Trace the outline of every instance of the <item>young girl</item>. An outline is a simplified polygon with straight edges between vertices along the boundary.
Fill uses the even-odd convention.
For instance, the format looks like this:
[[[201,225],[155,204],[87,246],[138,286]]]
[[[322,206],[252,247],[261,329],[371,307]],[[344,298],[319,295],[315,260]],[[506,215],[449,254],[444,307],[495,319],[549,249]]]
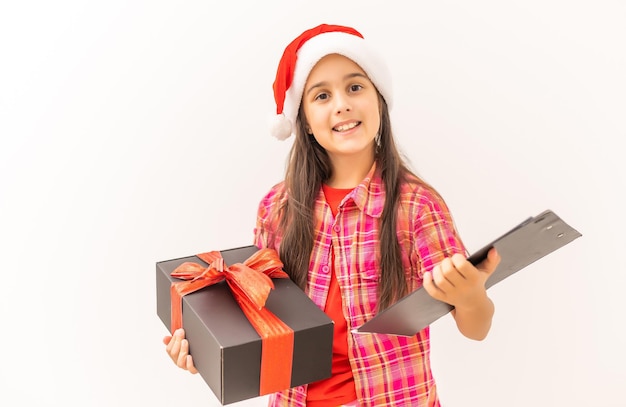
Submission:
[[[485,282],[501,260],[493,248],[484,262],[476,267],[466,260],[466,252],[445,202],[435,190],[409,170],[401,158],[393,138],[389,114],[393,99],[390,75],[384,62],[356,29],[342,26],[321,25],[304,32],[288,45],[280,61],[274,87],[278,116],[272,132],[279,139],[295,136],[284,181],[274,186],[260,202],[254,242],[260,248],[269,247],[277,250],[289,275],[335,323],[334,332],[332,376],[327,379],[290,389],[270,396],[270,406],[440,406],[430,364],[429,328],[411,337],[377,334],[352,334],[351,330],[358,327],[405,295],[423,285],[430,296],[455,306],[452,314],[461,333],[471,339],[482,340],[490,329],[494,307],[485,290]],[[179,367],[196,373],[184,334],[181,330],[163,339],[168,353]]]

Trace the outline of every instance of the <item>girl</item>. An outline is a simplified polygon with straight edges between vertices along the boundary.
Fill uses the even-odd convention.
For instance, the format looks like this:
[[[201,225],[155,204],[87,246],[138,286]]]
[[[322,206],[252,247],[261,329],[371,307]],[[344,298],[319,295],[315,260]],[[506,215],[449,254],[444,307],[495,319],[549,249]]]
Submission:
[[[270,396],[270,406],[440,406],[430,364],[428,327],[411,337],[376,334],[351,334],[353,330],[408,293],[422,286],[432,297],[455,306],[452,314],[461,333],[470,339],[483,340],[490,329],[494,307],[486,292],[485,282],[501,260],[493,248],[484,262],[476,267],[466,260],[466,252],[445,202],[435,190],[409,170],[400,155],[393,139],[389,113],[393,100],[390,75],[384,62],[354,28],[321,24],[304,32],[288,45],[280,61],[274,86],[278,116],[271,133],[281,139],[295,135],[284,181],[274,186],[260,202],[255,233],[255,245],[277,249],[284,264],[284,270],[335,323],[334,332],[332,376],[327,379],[290,389]],[[196,372],[182,329],[164,340],[168,354],[180,368]]]

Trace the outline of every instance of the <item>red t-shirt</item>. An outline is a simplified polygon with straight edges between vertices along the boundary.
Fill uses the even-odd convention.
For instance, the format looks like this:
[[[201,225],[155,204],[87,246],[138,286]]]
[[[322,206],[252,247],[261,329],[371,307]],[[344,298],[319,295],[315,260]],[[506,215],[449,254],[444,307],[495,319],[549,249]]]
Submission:
[[[334,268],[334,251],[332,251],[331,268],[331,281],[324,311],[334,322],[334,332],[332,362],[331,377],[309,384],[307,392],[307,407],[335,407],[344,403],[348,403],[357,399],[354,380],[348,356],[348,334],[347,323],[342,311],[342,299]],[[334,216],[337,214],[339,205],[343,199],[353,189],[336,189],[323,184],[323,191]]]

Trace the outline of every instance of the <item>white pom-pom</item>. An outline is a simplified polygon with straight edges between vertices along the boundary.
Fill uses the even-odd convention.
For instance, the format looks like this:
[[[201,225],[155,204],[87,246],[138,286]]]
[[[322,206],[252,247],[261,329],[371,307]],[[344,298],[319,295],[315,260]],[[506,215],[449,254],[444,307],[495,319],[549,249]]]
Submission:
[[[285,140],[291,136],[292,130],[292,126],[290,120],[286,118],[284,114],[279,114],[272,117],[270,125],[270,134],[280,140]]]

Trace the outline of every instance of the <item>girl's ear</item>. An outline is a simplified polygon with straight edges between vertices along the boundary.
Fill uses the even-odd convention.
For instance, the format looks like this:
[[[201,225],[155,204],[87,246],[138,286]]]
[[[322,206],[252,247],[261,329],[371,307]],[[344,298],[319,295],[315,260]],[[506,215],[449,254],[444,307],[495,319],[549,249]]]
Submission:
[[[312,130],[308,124],[304,127],[306,127],[306,131],[308,135],[313,135]]]

